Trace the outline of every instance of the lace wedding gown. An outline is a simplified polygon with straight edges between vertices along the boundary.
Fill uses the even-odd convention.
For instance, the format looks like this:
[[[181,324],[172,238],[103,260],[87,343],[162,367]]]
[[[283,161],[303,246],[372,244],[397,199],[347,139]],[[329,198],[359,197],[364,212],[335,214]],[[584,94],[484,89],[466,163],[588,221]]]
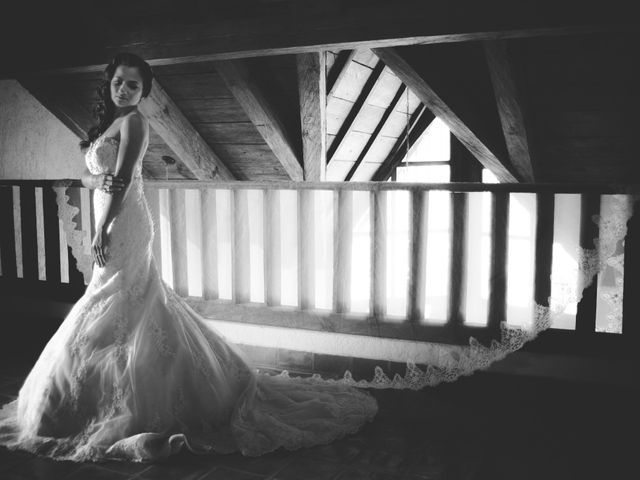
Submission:
[[[326,443],[356,430],[374,417],[378,408],[375,399],[366,392],[343,384],[326,384],[311,378],[291,378],[256,374],[239,350],[204,324],[204,320],[162,281],[151,253],[153,225],[144,195],[140,162],[133,175],[131,187],[119,213],[110,226],[106,267],[95,266],[90,284],[44,349],[21,389],[18,398],[0,409],[0,445],[27,450],[55,458],[79,461],[111,458],[138,461],[154,461],[176,452],[184,446],[196,453],[227,453],[238,451],[250,456],[257,456],[281,447],[292,449]],[[115,171],[118,142],[114,138],[102,137],[92,144],[86,155],[87,168],[94,174]],[[95,217],[100,217],[108,194],[96,189],[94,193]]]

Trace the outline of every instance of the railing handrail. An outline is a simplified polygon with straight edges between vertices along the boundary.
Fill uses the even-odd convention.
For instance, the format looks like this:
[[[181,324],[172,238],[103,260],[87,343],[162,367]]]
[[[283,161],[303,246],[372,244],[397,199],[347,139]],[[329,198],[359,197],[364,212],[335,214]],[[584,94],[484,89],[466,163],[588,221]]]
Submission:
[[[416,191],[485,192],[542,193],[559,193],[630,194],[640,194],[640,184],[631,184],[611,183],[607,184],[577,183],[472,183],[468,182],[434,183],[372,182],[313,182],[275,181],[247,181],[223,182],[192,180],[144,180],[145,188],[158,188],[171,189],[175,188],[196,189],[224,189],[235,190],[250,189],[311,190],[321,190],[378,191]],[[77,179],[53,179],[49,180],[13,179],[0,179],[0,185],[20,185],[36,187],[83,187],[81,181]]]

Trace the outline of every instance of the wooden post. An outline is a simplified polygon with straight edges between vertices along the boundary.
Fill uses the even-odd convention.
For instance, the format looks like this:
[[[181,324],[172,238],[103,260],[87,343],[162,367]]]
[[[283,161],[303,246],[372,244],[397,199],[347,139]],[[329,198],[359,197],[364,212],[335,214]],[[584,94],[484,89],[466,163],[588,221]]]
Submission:
[[[326,176],[326,77],[325,73],[326,61],[326,51],[297,54],[297,64],[301,125],[303,148],[303,175],[305,181],[324,181]]]
[[[314,273],[315,269],[314,254],[315,249],[314,220],[314,190],[298,190],[298,305],[303,310],[315,308],[315,280]]]
[[[466,238],[467,234],[466,230],[468,209],[468,193],[451,193],[452,229],[452,240],[450,260],[450,271],[448,325],[454,329],[458,329],[463,326],[465,317],[464,310],[466,294],[466,278],[465,273],[466,257],[467,253],[466,248]]]
[[[38,278],[37,246],[36,229],[35,198],[35,187],[23,185],[20,188],[20,219],[22,236],[22,252],[23,274],[23,279],[36,281]]]
[[[333,296],[333,310],[337,313],[343,313],[348,312],[350,307],[351,286],[351,257],[353,217],[352,206],[352,191],[341,190],[334,193],[334,265]]]
[[[250,260],[248,218],[248,209],[247,190],[243,189],[231,190],[231,216],[232,224],[233,276],[233,291],[232,296],[234,303],[246,303],[250,301]]]
[[[580,244],[581,248],[589,250],[595,248],[594,239],[599,237],[599,232],[598,225],[594,222],[592,218],[600,213],[600,195],[596,194],[583,194],[581,197],[581,214],[580,237]],[[576,332],[585,335],[590,335],[595,333],[596,319],[597,293],[597,277],[593,279],[590,286],[583,290],[582,294],[582,298],[578,304],[576,316]]]
[[[216,195],[215,190],[207,189],[203,189],[201,197],[202,235],[203,263],[202,273],[203,277],[202,281],[204,298],[208,300],[219,298],[218,287],[217,248],[217,238]]]
[[[183,189],[174,188],[169,191],[171,241],[171,249],[173,273],[173,288],[175,292],[184,297],[188,296],[188,278],[186,248],[187,243],[186,232],[185,198]]]
[[[549,307],[549,298],[551,294],[551,280],[553,249],[554,215],[555,195],[551,193],[541,193],[536,195],[537,206],[536,244],[535,279],[535,291],[534,296],[535,302],[539,305]]]
[[[407,319],[413,323],[420,323],[424,318],[425,291],[426,269],[426,258],[427,242],[426,233],[428,217],[428,198],[424,190],[411,190],[411,202],[409,216],[410,240],[410,272],[408,288]]]
[[[280,305],[281,293],[281,252],[280,229],[280,191],[268,189],[264,191],[264,255],[265,301],[268,306],[276,306]]]
[[[381,321],[386,314],[386,191],[373,190],[370,195],[371,215],[371,263],[372,273],[371,278],[370,311],[375,320]]]
[[[488,325],[486,326],[494,333],[499,332],[501,323],[505,321],[506,317],[506,297],[507,263],[508,233],[509,198],[509,193],[495,192],[492,195],[492,216],[491,239],[491,264],[489,286]]]

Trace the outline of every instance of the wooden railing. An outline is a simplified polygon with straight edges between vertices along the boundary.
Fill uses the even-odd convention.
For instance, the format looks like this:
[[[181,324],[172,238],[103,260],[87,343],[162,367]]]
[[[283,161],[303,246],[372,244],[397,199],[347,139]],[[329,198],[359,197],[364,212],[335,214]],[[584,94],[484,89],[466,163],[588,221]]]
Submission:
[[[152,249],[164,278],[202,314],[233,321],[401,339],[466,344],[470,335],[485,342],[498,336],[500,323],[507,320],[509,228],[510,205],[518,194],[530,194],[538,215],[530,238],[534,262],[531,283],[531,304],[547,305],[552,289],[550,277],[553,268],[554,203],[560,194],[574,195],[580,210],[579,234],[582,247],[592,248],[592,239],[598,235],[597,227],[590,219],[599,213],[601,195],[640,192],[637,186],[542,185],[520,184],[443,184],[240,182],[231,183],[146,181],[145,191],[154,221],[159,227]],[[65,291],[66,284],[77,294],[81,280],[60,230],[53,187],[67,185],[70,202],[81,209],[75,220],[85,233],[87,254],[93,228],[91,196],[77,181],[0,181],[0,261],[2,288],[27,283],[46,285],[46,291]],[[429,264],[427,256],[432,233],[429,214],[433,211],[436,192],[447,192],[450,213],[445,231],[448,241],[445,317],[436,320],[425,310]],[[469,251],[470,237],[480,232],[476,213],[480,199],[490,202],[491,218],[485,240],[489,246],[485,275],[487,292],[485,322],[471,323],[467,306],[468,262],[483,254]],[[564,339],[582,338],[581,342],[619,342],[596,332],[597,284],[584,291],[574,328],[556,333]],[[331,301],[318,301],[317,271],[321,268],[331,272],[330,285]],[[317,264],[318,232],[323,221],[323,237],[333,250],[331,265]],[[366,272],[352,271],[353,245],[366,245]],[[401,284],[404,310],[391,315],[388,289]],[[404,245],[389,247],[395,241],[388,225],[401,220],[406,226]],[[367,291],[368,306],[355,308],[351,305],[353,285]],[[391,258],[406,260],[406,275],[398,276],[390,286]],[[295,229],[294,252],[283,249],[282,225]],[[290,293],[282,290],[285,275],[295,277],[296,301],[282,301]],[[389,197],[403,195],[406,209],[388,211]],[[251,279],[257,276],[263,279],[256,288]],[[322,200],[327,205],[321,210],[315,204]],[[296,264],[294,273],[285,266]],[[328,216],[319,220],[318,211]]]

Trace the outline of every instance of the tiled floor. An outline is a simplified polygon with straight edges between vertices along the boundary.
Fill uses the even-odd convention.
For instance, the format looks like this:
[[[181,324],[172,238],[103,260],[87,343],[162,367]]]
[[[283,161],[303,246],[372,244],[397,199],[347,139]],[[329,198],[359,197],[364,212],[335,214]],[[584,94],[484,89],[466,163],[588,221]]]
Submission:
[[[453,383],[417,392],[382,390],[372,391],[380,403],[380,412],[375,421],[367,425],[358,433],[328,445],[291,452],[280,451],[257,458],[244,458],[238,455],[198,457],[185,452],[166,462],[153,465],[122,463],[79,464],[53,461],[24,453],[10,452],[0,446],[0,479],[94,480],[111,479],[249,480],[448,479],[612,479],[639,478],[626,468],[637,454],[637,428],[631,415],[637,411],[639,396],[636,390],[482,373]],[[28,367],[8,366],[0,369],[0,403],[15,397]]]

